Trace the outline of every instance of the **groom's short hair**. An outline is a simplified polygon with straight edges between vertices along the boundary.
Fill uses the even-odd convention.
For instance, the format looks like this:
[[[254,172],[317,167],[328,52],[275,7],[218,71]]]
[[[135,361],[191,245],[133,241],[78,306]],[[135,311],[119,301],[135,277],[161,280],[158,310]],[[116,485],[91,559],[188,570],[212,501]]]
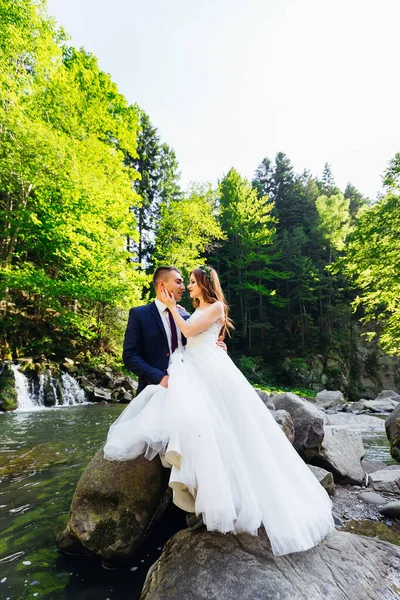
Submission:
[[[180,274],[180,273],[179,269],[173,266],[170,266],[165,265],[161,266],[158,266],[153,275],[153,285],[156,291],[157,291],[157,285],[160,280],[164,280],[168,272],[174,271]]]

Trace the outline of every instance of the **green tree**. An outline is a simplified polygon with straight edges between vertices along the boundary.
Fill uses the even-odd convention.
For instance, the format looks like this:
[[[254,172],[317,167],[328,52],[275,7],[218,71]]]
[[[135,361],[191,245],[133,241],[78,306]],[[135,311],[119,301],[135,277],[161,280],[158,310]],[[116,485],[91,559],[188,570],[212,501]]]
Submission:
[[[351,228],[350,223],[350,200],[346,198],[341,193],[329,196],[322,195],[318,197],[316,201],[316,206],[320,219],[320,227],[323,234],[328,241],[331,247],[339,251],[344,249],[346,238],[350,232]]]
[[[270,282],[277,274],[271,266],[272,260],[270,249],[275,233],[275,220],[271,214],[274,206],[266,197],[259,197],[256,191],[247,180],[242,177],[232,168],[220,183],[219,216],[221,227],[227,238],[214,253],[223,283],[227,291],[229,300],[234,309],[234,318],[243,343],[251,350],[254,330],[260,330],[262,324],[263,298],[274,299],[275,291]]]
[[[173,200],[161,206],[161,218],[156,237],[154,258],[155,266],[162,264],[171,264],[179,268],[187,276],[193,268],[204,262],[206,251],[210,250],[217,240],[221,240],[224,236],[216,218],[215,211],[217,197],[215,191],[209,186],[193,186],[186,197],[180,200]]]
[[[59,34],[45,12],[44,4],[27,0],[15,3],[0,2],[0,20],[3,25],[0,49],[0,78],[1,90],[0,115],[0,290],[2,294],[2,324],[3,344],[18,352],[39,350],[59,354],[84,347],[101,348],[107,345],[108,333],[105,326],[106,315],[138,301],[143,277],[127,260],[126,235],[135,236],[135,221],[128,208],[138,203],[138,196],[131,187],[137,173],[124,164],[125,153],[135,154],[137,119],[135,108],[129,106],[109,77],[99,70],[96,59],[91,54],[62,47],[64,36]]]
[[[154,247],[154,240],[162,213],[162,205],[180,199],[182,195],[179,184],[180,174],[178,170],[178,164],[175,153],[167,144],[161,142],[156,128],[152,125],[148,116],[143,110],[138,109],[139,117],[139,126],[136,158],[127,157],[127,162],[132,165],[140,176],[134,181],[135,188],[141,200],[139,205],[135,209],[138,225],[138,235],[137,252],[138,262],[145,266],[151,264]]]
[[[391,354],[400,355],[400,310],[399,306],[400,290],[400,273],[398,268],[400,261],[400,242],[398,233],[400,225],[400,196],[390,193],[373,206],[361,212],[347,245],[345,255],[337,264],[349,276],[360,291],[353,304],[354,308],[362,307],[364,314],[361,322],[368,323],[372,326],[366,336],[370,339],[377,336],[380,330],[380,342],[384,350]],[[387,173],[386,180],[394,190],[398,184],[396,171],[397,164],[395,159]]]
[[[353,223],[360,209],[367,207],[370,201],[361,194],[354,185],[348,182],[345,189],[344,197],[350,201],[349,207],[349,211],[352,218]]]

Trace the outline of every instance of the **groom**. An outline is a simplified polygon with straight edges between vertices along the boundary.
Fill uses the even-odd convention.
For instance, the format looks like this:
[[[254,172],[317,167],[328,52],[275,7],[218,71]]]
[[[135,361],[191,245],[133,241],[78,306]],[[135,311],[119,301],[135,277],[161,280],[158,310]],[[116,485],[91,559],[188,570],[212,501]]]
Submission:
[[[165,289],[172,293],[176,301],[180,301],[185,287],[182,277],[178,269],[172,266],[159,266],[153,276],[153,284],[156,294],[155,300],[148,305],[131,308],[125,335],[123,351],[123,361],[126,367],[139,376],[137,395],[149,384],[159,384],[168,388],[168,378],[167,371],[170,360],[170,356],[176,348],[181,347],[186,344],[186,340],[178,329],[168,308],[160,299],[161,291]],[[177,308],[184,319],[188,319],[190,314],[181,308]]]

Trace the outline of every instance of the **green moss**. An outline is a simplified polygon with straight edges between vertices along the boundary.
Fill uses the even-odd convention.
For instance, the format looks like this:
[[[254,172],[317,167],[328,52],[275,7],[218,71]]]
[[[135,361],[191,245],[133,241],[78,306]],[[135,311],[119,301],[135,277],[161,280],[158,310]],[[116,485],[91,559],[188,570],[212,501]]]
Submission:
[[[17,397],[17,392],[15,386],[15,379],[14,374],[12,370],[6,366],[0,378],[0,411],[11,411],[16,409],[18,404]]]
[[[316,390],[303,388],[295,388],[283,386],[273,386],[261,384],[256,383],[252,382],[257,388],[262,390],[268,393],[281,394],[286,392],[295,394],[302,397],[307,397],[312,398],[316,397],[318,392]]]
[[[117,540],[117,524],[113,519],[109,518],[107,519],[102,519],[96,526],[90,537],[90,545],[97,549],[101,549],[109,547],[113,545]]]
[[[389,527],[386,523],[367,520],[358,521],[357,518],[345,523],[344,530],[353,533],[370,537],[377,537],[382,540],[400,546],[400,524],[394,524]]]

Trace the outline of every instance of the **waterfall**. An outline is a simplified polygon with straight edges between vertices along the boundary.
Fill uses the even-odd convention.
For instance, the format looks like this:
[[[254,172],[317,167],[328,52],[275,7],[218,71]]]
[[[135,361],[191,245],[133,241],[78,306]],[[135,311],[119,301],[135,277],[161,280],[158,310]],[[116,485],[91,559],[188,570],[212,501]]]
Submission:
[[[35,403],[29,390],[29,382],[26,376],[19,371],[20,365],[16,365],[11,362],[11,368],[14,374],[17,393],[18,402],[18,406],[17,410],[25,411],[29,410],[33,410],[37,408],[37,404]]]
[[[10,366],[14,373],[18,402],[18,407],[16,411],[23,411],[46,410],[53,407],[45,407],[45,377],[42,373],[36,385],[19,370],[21,365],[11,363]],[[53,381],[52,377],[50,381],[50,389],[54,395],[55,403],[54,407],[64,407],[88,404],[84,390],[80,386],[78,382],[68,373],[62,373],[58,384]]]
[[[63,397],[63,406],[71,405],[75,405],[79,404],[86,403],[85,393],[76,380],[68,373],[63,372],[61,376],[62,381]]]

